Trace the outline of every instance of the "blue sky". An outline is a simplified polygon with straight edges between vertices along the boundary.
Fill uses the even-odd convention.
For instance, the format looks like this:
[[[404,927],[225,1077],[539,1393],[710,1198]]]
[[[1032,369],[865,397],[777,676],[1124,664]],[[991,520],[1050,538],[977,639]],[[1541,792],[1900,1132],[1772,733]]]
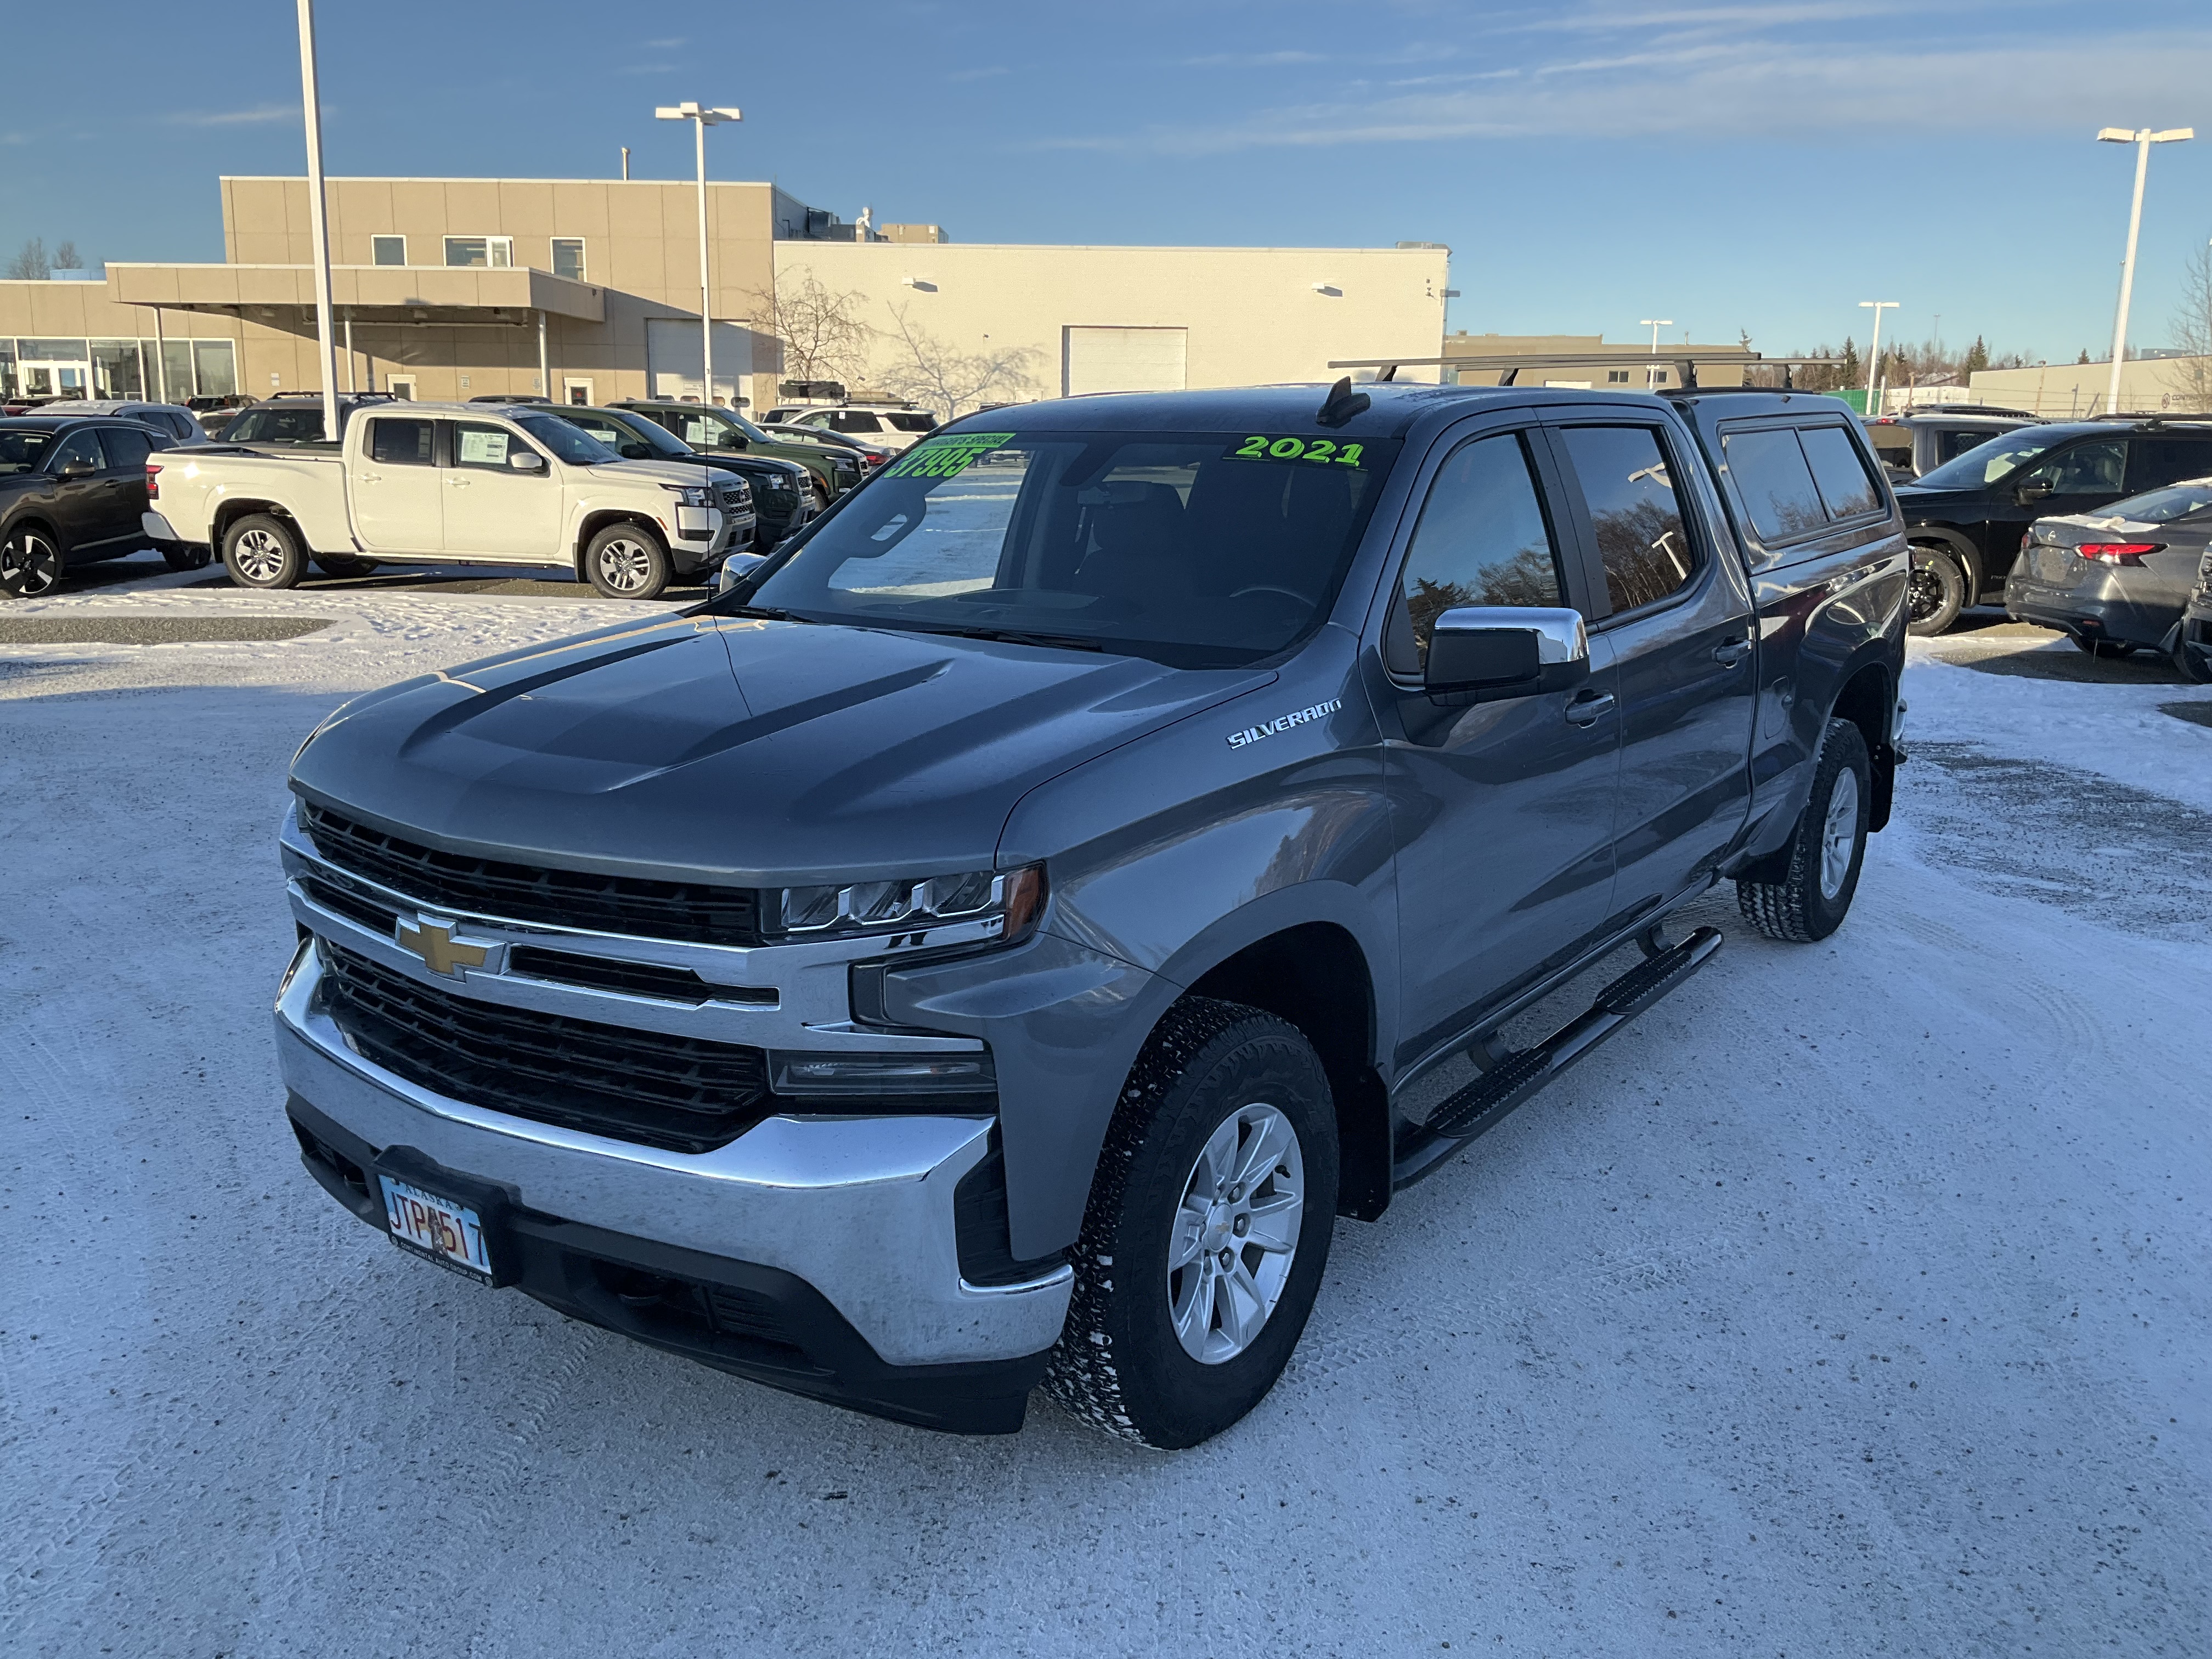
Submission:
[[[773,178],[819,207],[944,224],[955,240],[1345,246],[1434,240],[1455,248],[1453,327],[1638,335],[1638,318],[1665,315],[1702,341],[1750,335],[1774,352],[1864,335],[1861,299],[1900,300],[1884,328],[1990,343],[2060,360],[2109,342],[2133,151],[2092,142],[2101,125],[2202,126],[2204,137],[2154,155],[2131,338],[2162,344],[2185,260],[2212,235],[2212,5],[2174,0],[2087,6],[2076,0],[1564,0],[1542,6],[1453,0],[1117,0],[1114,5],[926,0],[679,6],[325,0],[320,9],[327,164],[331,173],[611,177],[627,143],[638,176],[689,177],[689,136],[650,111],[684,97],[744,106],[745,124],[709,137],[715,177]],[[99,6],[10,8],[14,92],[0,120],[0,254],[32,235],[72,240],[93,259],[220,258],[216,175],[302,172],[294,7],[276,0],[190,8],[109,0]]]

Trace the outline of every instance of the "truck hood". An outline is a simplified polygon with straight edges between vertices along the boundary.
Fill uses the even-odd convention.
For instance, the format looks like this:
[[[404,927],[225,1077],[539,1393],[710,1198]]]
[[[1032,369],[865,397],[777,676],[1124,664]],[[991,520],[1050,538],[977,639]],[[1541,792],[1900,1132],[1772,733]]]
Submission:
[[[294,786],[303,794],[409,838],[454,848],[507,848],[522,862],[741,885],[853,880],[991,866],[1012,805],[1047,778],[1274,678],[1272,670],[1177,670],[1139,659],[843,626],[699,617],[658,620],[514,653],[372,694],[339,709],[311,737],[294,764]]]
[[[634,485],[641,482],[641,475],[652,477],[670,483],[694,486],[712,483],[712,470],[693,463],[667,459],[641,459],[593,465],[582,469],[590,477]]]

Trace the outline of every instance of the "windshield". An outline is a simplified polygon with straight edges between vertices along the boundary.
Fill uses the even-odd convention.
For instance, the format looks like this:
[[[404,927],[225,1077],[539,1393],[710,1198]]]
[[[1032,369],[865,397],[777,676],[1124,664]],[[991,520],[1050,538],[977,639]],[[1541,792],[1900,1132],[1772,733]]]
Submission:
[[[2181,483],[2114,503],[2104,510],[2104,515],[2138,522],[2166,524],[2212,509],[2212,478]]]
[[[319,400],[311,404],[251,409],[237,417],[224,431],[226,442],[271,444],[319,444],[324,441],[324,410]]]
[[[1336,592],[1398,449],[1398,441],[1204,434],[954,431],[924,440],[876,477],[745,601],[810,620],[976,634],[1041,636],[1193,667],[1239,665],[1280,650],[1317,627]]]
[[[1976,488],[1994,483],[2039,457],[2069,434],[2032,428],[1990,439],[1919,477],[1917,483],[1929,488]]]
[[[50,431],[17,428],[0,430],[0,476],[9,476],[36,471],[46,451],[53,441]]]
[[[516,424],[547,447],[561,460],[569,465],[586,465],[615,462],[621,459],[616,453],[568,422],[553,415],[516,416]]]

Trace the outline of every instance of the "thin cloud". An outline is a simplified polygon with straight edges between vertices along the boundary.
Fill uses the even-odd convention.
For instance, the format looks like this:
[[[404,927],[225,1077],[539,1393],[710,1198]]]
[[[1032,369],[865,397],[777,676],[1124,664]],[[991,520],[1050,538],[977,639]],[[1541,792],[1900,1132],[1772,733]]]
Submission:
[[[1261,53],[1224,53],[1178,59],[1181,67],[1266,67],[1322,63],[1331,61],[1322,54],[1305,51],[1285,50]]]
[[[292,104],[266,104],[238,110],[211,112],[177,112],[161,118],[170,125],[201,127],[222,127],[274,123],[301,118],[301,106]]]

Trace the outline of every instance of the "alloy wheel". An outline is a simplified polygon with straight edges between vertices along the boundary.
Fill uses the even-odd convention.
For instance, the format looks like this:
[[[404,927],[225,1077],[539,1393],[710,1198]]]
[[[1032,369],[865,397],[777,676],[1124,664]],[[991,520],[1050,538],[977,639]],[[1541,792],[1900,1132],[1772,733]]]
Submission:
[[[1186,1180],[1169,1241],[1167,1291],[1170,1320],[1184,1350],[1200,1364],[1222,1364],[1246,1351],[1257,1338],[1282,1296],[1295,1255],[1304,1218],[1304,1163],[1297,1136],[1288,1118],[1273,1105],[1254,1103],[1239,1108],[1219,1125],[1202,1146]]]
[[[1907,599],[1909,621],[1915,623],[1923,622],[1941,612],[1945,602],[1945,586],[1941,578],[1929,565],[1915,563],[1909,576]]]
[[[58,548],[46,538],[34,530],[21,530],[0,544],[0,591],[17,598],[38,598],[52,590],[61,578],[62,564]]]
[[[608,542],[599,550],[598,568],[604,585],[611,591],[624,593],[636,592],[648,585],[652,577],[652,553],[641,543],[625,538]]]
[[[260,586],[276,581],[283,571],[288,550],[273,532],[258,528],[246,530],[234,543],[233,557],[239,574],[250,582]]]
[[[1849,875],[1856,839],[1859,794],[1857,773],[1847,767],[1837,772],[1821,832],[1820,881],[1823,897],[1832,902],[1838,896]]]

